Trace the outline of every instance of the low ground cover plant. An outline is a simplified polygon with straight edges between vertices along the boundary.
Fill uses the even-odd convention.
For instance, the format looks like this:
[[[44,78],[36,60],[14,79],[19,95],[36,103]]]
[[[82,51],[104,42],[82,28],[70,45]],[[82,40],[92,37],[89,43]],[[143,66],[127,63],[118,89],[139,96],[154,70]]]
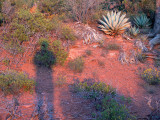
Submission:
[[[72,28],[66,25],[62,27],[61,31],[61,35],[62,39],[67,40],[73,41],[76,40],[76,37]]]
[[[17,72],[13,70],[8,70],[6,71],[5,71],[1,73],[0,74],[0,88],[5,95],[11,94],[15,95],[13,94],[18,94],[22,91],[32,91],[35,85],[35,81],[32,79],[28,77],[29,76],[22,72]]]
[[[152,68],[150,68],[143,70],[143,72],[141,74],[142,79],[146,81],[148,84],[152,85],[156,85],[160,83],[160,71],[156,69]]]
[[[120,50],[120,46],[118,44],[114,43],[109,43],[106,47],[107,50]]]
[[[135,117],[130,114],[126,106],[125,105],[120,103],[116,98],[116,94],[115,89],[110,86],[111,85],[106,85],[105,83],[99,82],[92,82],[94,83],[86,82],[80,82],[73,84],[72,87],[75,93],[78,93],[83,95],[81,96],[87,99],[93,100],[95,106],[96,112],[94,115],[95,119],[100,120],[128,120],[135,119]]]
[[[74,71],[77,72],[81,73],[83,71],[84,67],[84,61],[82,57],[79,57],[73,60],[68,63],[69,68]]]

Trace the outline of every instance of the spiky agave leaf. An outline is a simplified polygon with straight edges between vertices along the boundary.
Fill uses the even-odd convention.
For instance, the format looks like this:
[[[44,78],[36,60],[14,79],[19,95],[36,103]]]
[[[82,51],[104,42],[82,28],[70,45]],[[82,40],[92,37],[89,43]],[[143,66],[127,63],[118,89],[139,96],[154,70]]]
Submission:
[[[150,20],[149,20],[145,14],[141,14],[141,15],[135,17],[134,20],[135,25],[140,28],[145,28],[150,26],[151,24]]]
[[[129,30],[130,35],[135,36],[137,36],[139,33],[140,32],[139,29],[134,26],[135,27],[131,27]]]
[[[110,11],[112,12],[108,12],[106,18],[103,14],[103,20],[99,20],[99,23],[100,21],[101,25],[99,25],[99,28],[106,34],[111,35],[115,35],[113,36],[124,33],[126,29],[130,27],[131,23],[130,25],[130,22],[128,22],[128,18],[124,18],[126,17],[126,14],[122,14],[121,16],[121,12],[118,12],[114,11],[116,12]]]

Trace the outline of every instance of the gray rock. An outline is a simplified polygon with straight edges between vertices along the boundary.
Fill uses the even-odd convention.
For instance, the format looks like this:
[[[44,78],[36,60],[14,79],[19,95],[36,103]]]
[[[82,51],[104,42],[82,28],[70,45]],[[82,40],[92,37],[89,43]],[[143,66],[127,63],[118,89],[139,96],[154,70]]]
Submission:
[[[149,41],[150,49],[151,51],[153,48],[156,44],[160,44],[160,34],[157,34],[154,38]]]

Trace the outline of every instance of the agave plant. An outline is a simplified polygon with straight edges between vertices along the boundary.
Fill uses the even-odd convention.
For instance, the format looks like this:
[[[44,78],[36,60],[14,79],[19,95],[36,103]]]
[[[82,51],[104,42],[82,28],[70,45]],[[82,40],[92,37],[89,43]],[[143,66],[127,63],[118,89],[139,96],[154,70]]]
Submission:
[[[137,27],[142,28],[146,28],[150,26],[151,24],[150,20],[149,20],[145,14],[142,14],[134,18],[134,22]]]
[[[128,23],[128,18],[124,18],[126,17],[126,14],[122,14],[121,16],[121,12],[118,12],[114,11],[116,12],[110,11],[112,12],[108,12],[106,18],[103,14],[103,17],[104,21],[100,20],[99,20],[101,24],[100,26],[99,24],[100,29],[105,32],[105,34],[111,35],[115,35],[113,36],[124,33],[126,29],[130,27],[131,25],[129,21]]]
[[[135,27],[130,27],[129,30],[130,35],[135,36],[137,36],[139,33],[140,32],[139,29],[134,26]]]

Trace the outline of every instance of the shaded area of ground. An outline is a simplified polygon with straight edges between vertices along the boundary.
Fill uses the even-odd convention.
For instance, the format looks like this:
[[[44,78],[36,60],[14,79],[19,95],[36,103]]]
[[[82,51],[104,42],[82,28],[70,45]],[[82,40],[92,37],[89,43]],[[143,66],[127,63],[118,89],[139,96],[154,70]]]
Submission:
[[[41,120],[50,119],[48,120],[53,120],[54,107],[53,104],[54,98],[53,93],[54,91],[53,82],[52,69],[44,67],[37,67],[36,72],[36,87],[35,89],[37,97],[37,106],[38,118]]]

